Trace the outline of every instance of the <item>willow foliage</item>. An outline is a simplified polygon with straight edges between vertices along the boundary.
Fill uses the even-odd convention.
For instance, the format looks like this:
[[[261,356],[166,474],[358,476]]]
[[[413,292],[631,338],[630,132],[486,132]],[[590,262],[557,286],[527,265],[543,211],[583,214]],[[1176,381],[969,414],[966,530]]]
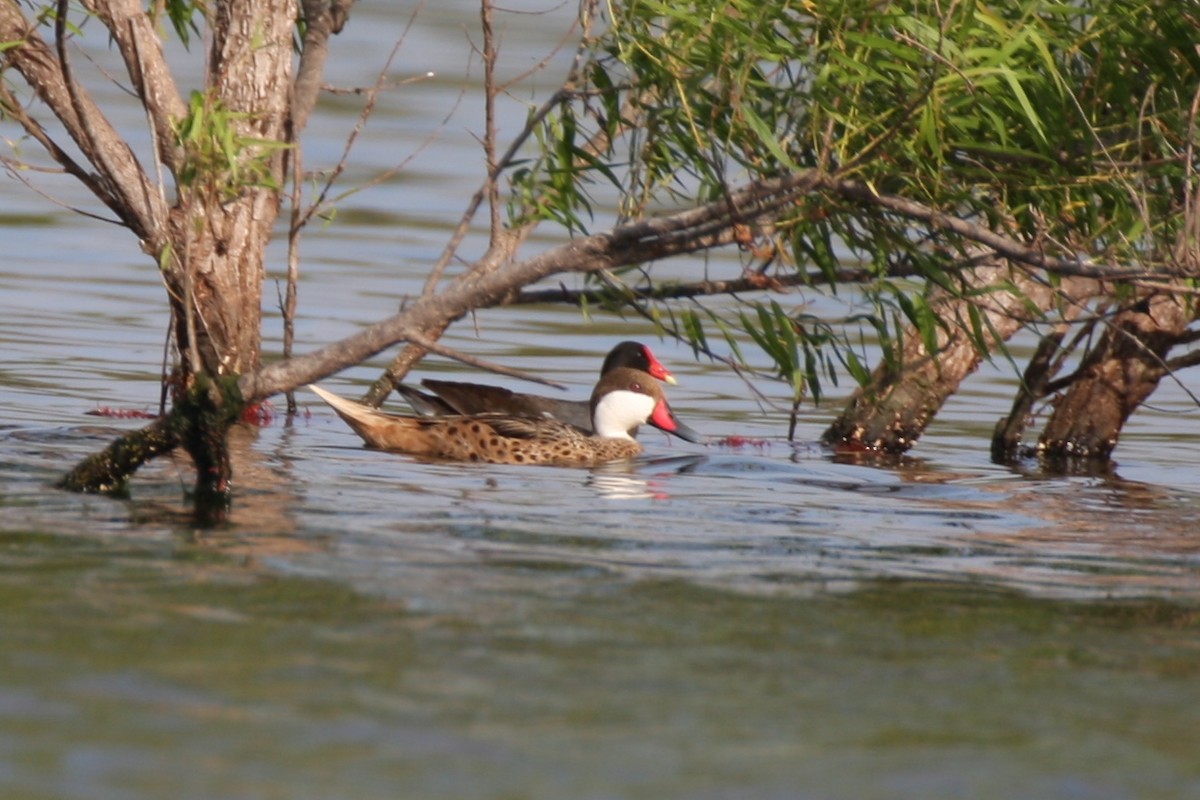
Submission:
[[[1169,262],[1182,239],[1191,184],[1200,58],[1194,45],[1200,9],[1174,0],[1026,0],[998,3],[943,0],[728,0],[632,0],[608,5],[588,52],[586,83],[544,122],[542,158],[514,177],[519,196],[542,198],[538,206],[519,205],[520,213],[559,219],[573,229],[583,229],[596,183],[619,186],[621,214],[631,219],[675,203],[713,200],[743,181],[807,170],[849,179],[1067,255],[1152,265]],[[868,311],[855,318],[887,340],[902,322],[912,323],[928,338],[939,321],[921,300],[934,286],[954,287],[953,265],[969,248],[953,236],[829,193],[814,193],[771,231],[777,247],[771,268],[832,276],[839,265],[859,261],[876,277],[863,288]],[[820,389],[814,364],[831,368],[836,360],[860,381],[865,373],[853,352],[851,331],[793,317],[776,303],[733,321],[749,331],[796,388]],[[691,314],[681,328],[695,341],[704,335],[700,318]],[[896,275],[916,275],[921,281],[900,283]]]

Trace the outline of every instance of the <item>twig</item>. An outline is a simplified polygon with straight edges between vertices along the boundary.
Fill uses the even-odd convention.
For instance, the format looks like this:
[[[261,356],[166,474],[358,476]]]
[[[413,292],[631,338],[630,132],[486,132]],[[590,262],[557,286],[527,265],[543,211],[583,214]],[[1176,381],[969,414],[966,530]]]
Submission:
[[[84,217],[115,225],[123,225],[122,220],[103,216],[79,207],[73,206],[55,197],[42,189],[29,180],[25,173],[31,171],[49,173],[63,173],[72,174],[69,169],[47,169],[25,164],[7,157],[0,156],[0,162],[11,177],[21,182],[27,188],[53,205]],[[17,117],[18,113],[10,113],[10,116]],[[10,107],[5,107],[6,112],[10,112]],[[25,113],[21,108],[20,113]]]
[[[484,69],[485,130],[483,144],[488,176],[498,175],[496,153],[496,100],[499,89],[495,84],[495,69],[497,54],[493,25],[493,8],[490,0],[482,0],[480,13],[483,36],[483,49],[481,53]],[[500,199],[498,183],[495,179],[488,181],[487,199],[490,213],[490,235],[493,242],[502,235],[502,226],[500,213]]]
[[[304,225],[300,224],[302,192],[302,148],[296,139],[294,130],[291,134],[293,146],[291,154],[292,180],[290,219],[287,242],[287,276],[285,297],[280,298],[280,308],[283,319],[283,333],[282,356],[285,360],[291,357],[294,342],[295,316],[298,299],[299,248],[301,231]],[[287,412],[289,416],[294,415],[297,410],[294,391],[289,390],[286,394]]]
[[[294,223],[302,227],[307,225],[318,211],[325,207],[329,195],[335,183],[345,169],[351,152],[374,110],[379,95],[386,83],[386,75],[405,41],[417,16],[425,5],[422,1],[409,17],[404,30],[392,49],[380,70],[374,85],[367,93],[367,101],[354,127],[348,136],[340,159],[328,176],[316,198]],[[386,175],[377,178],[375,182],[385,179]]]
[[[574,62],[563,85],[528,117],[524,126],[486,175],[482,184],[470,200],[448,242],[428,275],[423,290],[423,295],[429,296],[433,294],[446,269],[453,260],[461,244],[469,232],[471,223],[483,202],[490,194],[501,173],[511,165],[517,154],[544,119],[565,99],[572,95],[571,87],[576,83],[581,66],[584,49],[582,43],[576,53]]]
[[[111,198],[110,207],[117,211],[140,238],[146,239],[153,227],[151,219],[135,212],[132,198],[117,179],[117,172],[108,160],[109,152],[93,125],[93,118],[85,106],[80,88],[73,76],[71,64],[67,55],[66,32],[68,6],[69,0],[58,0],[55,15],[55,45],[63,84],[78,127],[77,141],[87,157],[99,170],[101,183],[105,190],[105,196]],[[147,190],[143,176],[143,194]]]

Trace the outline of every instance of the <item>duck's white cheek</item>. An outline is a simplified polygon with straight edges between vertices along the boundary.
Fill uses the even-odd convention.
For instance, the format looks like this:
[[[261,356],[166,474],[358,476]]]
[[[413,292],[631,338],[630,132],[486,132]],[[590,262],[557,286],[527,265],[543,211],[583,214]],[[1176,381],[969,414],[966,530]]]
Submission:
[[[609,393],[603,397],[597,405],[594,416],[595,431],[596,435],[607,438],[632,439],[628,431],[646,421],[653,412],[656,404],[653,398],[641,393],[624,390],[618,390]]]

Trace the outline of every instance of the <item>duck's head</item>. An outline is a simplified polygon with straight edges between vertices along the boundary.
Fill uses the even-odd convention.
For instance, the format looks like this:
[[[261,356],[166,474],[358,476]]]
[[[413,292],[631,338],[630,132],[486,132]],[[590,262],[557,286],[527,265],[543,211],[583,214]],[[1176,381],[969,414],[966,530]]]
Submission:
[[[648,346],[635,341],[624,341],[615,346],[606,356],[601,369],[601,377],[607,374],[612,370],[623,367],[646,372],[660,381],[673,385],[677,382],[673,375],[654,355]]]
[[[701,437],[677,419],[667,403],[660,384],[650,373],[626,367],[618,367],[607,372],[596,385],[591,401],[592,418],[595,435],[606,438],[632,439],[637,427],[647,423],[691,442],[701,443]]]

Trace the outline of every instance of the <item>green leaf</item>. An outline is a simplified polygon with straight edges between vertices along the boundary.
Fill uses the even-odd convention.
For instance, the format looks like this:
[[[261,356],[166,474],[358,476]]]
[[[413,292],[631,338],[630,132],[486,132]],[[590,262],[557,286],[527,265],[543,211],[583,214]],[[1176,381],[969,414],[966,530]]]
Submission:
[[[749,107],[742,107],[741,112],[744,119],[758,139],[779,162],[783,166],[790,170],[797,171],[802,169],[791,157],[780,143],[773,130]]]

